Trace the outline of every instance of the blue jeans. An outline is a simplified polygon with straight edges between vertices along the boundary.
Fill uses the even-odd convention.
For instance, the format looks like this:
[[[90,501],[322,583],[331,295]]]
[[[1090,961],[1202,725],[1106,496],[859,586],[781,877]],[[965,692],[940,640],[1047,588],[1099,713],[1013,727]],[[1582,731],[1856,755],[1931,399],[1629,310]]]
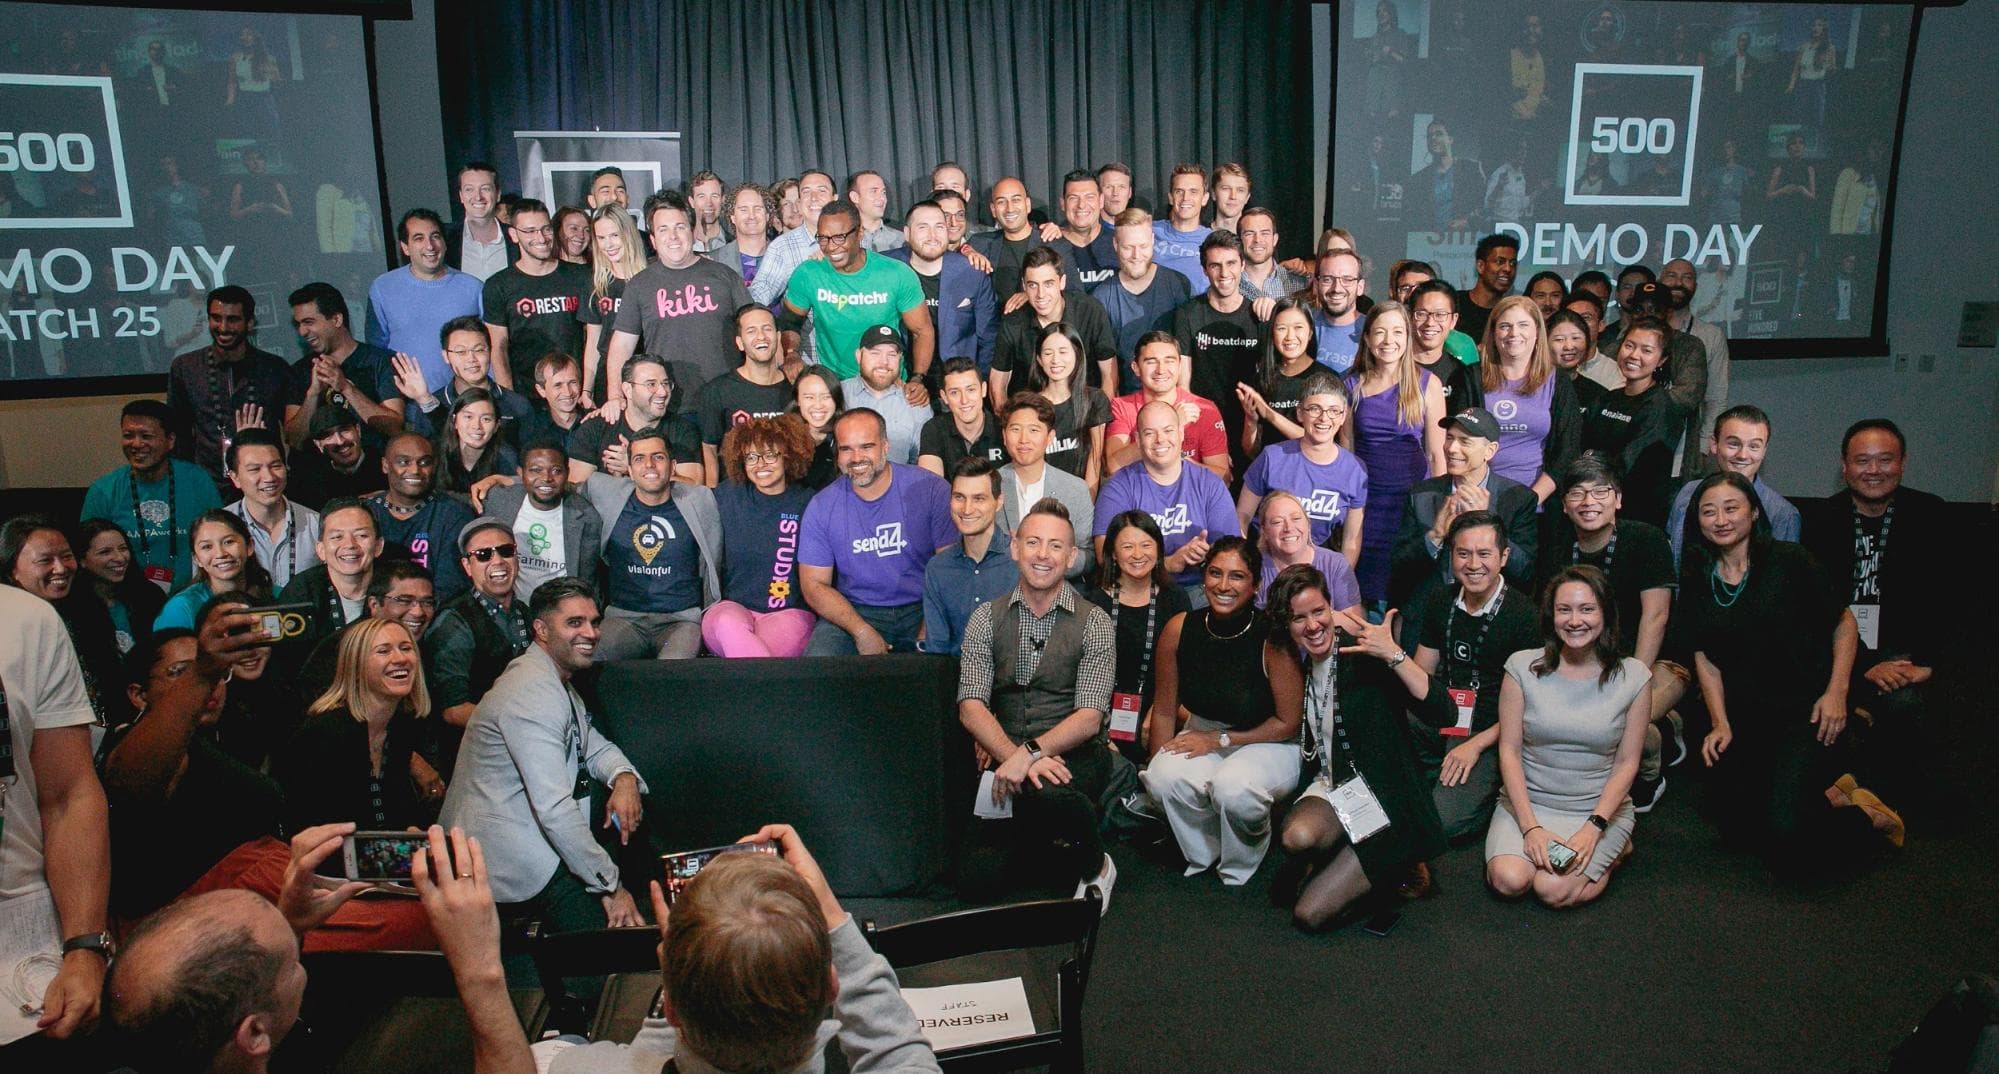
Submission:
[[[893,652],[915,652],[917,636],[923,622],[922,607],[920,601],[900,606],[877,606],[853,604],[854,611],[881,635]],[[858,655],[858,649],[852,636],[844,629],[823,617],[816,622],[804,653],[808,656]]]

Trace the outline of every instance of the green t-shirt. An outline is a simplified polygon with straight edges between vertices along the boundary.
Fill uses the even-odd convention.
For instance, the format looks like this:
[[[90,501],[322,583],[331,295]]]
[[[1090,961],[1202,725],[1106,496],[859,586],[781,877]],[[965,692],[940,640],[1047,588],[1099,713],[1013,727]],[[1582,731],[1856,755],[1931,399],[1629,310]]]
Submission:
[[[858,375],[856,352],[862,333],[870,326],[884,324],[901,330],[901,315],[925,302],[922,285],[915,272],[902,262],[871,252],[858,272],[841,274],[823,260],[810,260],[799,266],[789,278],[785,299],[789,305],[812,315],[818,361],[843,379]]]

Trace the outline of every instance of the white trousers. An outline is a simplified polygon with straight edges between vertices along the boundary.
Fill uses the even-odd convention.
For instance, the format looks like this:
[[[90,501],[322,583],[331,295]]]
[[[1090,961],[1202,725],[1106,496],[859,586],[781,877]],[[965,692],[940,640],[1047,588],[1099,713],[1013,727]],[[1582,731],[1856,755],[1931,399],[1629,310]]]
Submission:
[[[1142,774],[1143,781],[1161,807],[1188,866],[1188,876],[1216,866],[1224,883],[1232,886],[1246,883],[1256,871],[1267,850],[1271,832],[1270,817],[1273,800],[1294,791],[1300,776],[1301,750],[1295,743],[1258,743],[1231,747],[1196,757],[1164,752],[1156,753]]]

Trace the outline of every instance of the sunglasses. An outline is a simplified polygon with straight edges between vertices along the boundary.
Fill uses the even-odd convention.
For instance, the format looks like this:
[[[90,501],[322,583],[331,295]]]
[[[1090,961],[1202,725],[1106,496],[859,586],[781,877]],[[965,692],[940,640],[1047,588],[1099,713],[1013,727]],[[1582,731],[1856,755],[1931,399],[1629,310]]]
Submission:
[[[471,550],[466,554],[471,558],[479,562],[488,562],[496,555],[502,558],[512,558],[516,556],[517,548],[516,544],[509,543],[502,545]]]

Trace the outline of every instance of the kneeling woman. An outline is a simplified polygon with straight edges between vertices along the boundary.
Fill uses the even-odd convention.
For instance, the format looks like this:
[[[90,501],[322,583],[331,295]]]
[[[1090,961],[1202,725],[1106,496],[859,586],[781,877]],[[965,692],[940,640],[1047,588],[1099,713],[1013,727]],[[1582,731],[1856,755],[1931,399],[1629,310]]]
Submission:
[[[1637,772],[1650,715],[1647,667],[1635,659],[1618,657],[1616,607],[1605,574],[1591,565],[1564,568],[1551,579],[1542,599],[1541,620],[1545,649],[1518,651],[1507,658],[1499,703],[1499,763],[1504,790],[1486,837],[1487,880],[1496,892],[1511,899],[1531,891],[1547,906],[1564,909],[1594,900],[1606,886],[1610,872],[1630,850],[1635,813],[1628,793]]]
[[[1269,848],[1271,802],[1296,788],[1302,758],[1297,739],[1302,707],[1303,677],[1287,646],[1273,643],[1254,602],[1261,557],[1252,544],[1232,535],[1215,541],[1202,564],[1202,585],[1209,607],[1175,616],[1161,631],[1158,645],[1154,711],[1149,730],[1153,756],[1142,778],[1163,809],[1192,876],[1213,867],[1230,887],[1247,883]]]
[[[1304,722],[1307,766],[1318,770],[1288,815],[1281,837],[1286,853],[1304,859],[1312,874],[1298,891],[1293,919],[1300,928],[1325,928],[1370,891],[1401,879],[1412,866],[1444,852],[1447,843],[1426,781],[1407,746],[1400,710],[1401,686],[1378,662],[1341,661],[1336,653],[1335,626],[1360,632],[1365,622],[1356,614],[1334,608],[1326,576],[1308,564],[1283,569],[1271,586],[1269,607],[1273,645],[1291,649],[1305,665]]]

